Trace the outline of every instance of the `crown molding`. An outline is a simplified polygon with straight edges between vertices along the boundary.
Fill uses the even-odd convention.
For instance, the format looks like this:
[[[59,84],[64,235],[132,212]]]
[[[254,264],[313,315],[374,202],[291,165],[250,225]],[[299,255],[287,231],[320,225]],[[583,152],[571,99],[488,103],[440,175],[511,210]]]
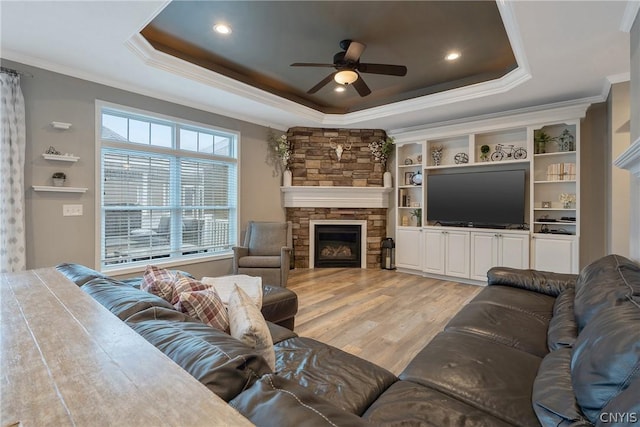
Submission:
[[[286,128],[290,126],[286,123],[264,120],[256,116],[245,114],[241,114],[236,111],[195,101],[186,97],[175,96],[153,90],[148,90],[137,85],[129,84],[116,79],[108,78],[98,74],[83,71],[76,68],[67,67],[54,62],[44,60],[26,55],[10,50],[2,50],[2,58],[48,71],[91,82],[122,90],[160,100],[173,103],[246,122],[272,128]]]
[[[629,0],[627,3],[621,22],[620,26],[620,30],[624,32],[629,33],[631,30],[640,10],[640,0]]]
[[[518,25],[510,2],[499,0],[497,5],[518,66],[506,75],[497,79],[451,90],[344,114],[326,114],[212,71],[156,50],[139,32],[132,35],[124,44],[147,65],[208,85],[296,116],[302,121],[307,121],[325,126],[353,126],[366,121],[372,121],[383,118],[470,100],[498,94],[506,92],[522,84],[532,77],[530,73]]]
[[[514,110],[507,113],[503,112],[436,123],[425,126],[393,130],[386,133],[395,138],[396,144],[402,144],[424,140],[427,134],[432,138],[469,133],[471,129],[475,133],[487,132],[498,129],[522,127],[547,122],[558,122],[579,119],[584,117],[589,106],[595,102],[600,102],[598,97],[597,97]]]

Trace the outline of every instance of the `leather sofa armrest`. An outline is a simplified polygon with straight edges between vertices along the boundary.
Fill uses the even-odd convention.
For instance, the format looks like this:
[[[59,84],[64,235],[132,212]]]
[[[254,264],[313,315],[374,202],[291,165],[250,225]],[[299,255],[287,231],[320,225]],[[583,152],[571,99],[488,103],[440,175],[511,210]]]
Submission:
[[[232,249],[234,253],[233,260],[233,274],[238,274],[238,264],[239,258],[244,257],[249,255],[249,248],[244,246],[233,246]]]
[[[289,271],[291,267],[290,263],[291,261],[291,255],[292,249],[289,247],[281,247],[281,286],[286,287],[288,279]]]
[[[502,267],[493,267],[487,272],[488,280],[488,285],[499,285],[515,287],[540,293],[552,296],[557,296],[567,288],[574,287],[578,276],[574,274],[565,274],[534,270],[527,270]]]

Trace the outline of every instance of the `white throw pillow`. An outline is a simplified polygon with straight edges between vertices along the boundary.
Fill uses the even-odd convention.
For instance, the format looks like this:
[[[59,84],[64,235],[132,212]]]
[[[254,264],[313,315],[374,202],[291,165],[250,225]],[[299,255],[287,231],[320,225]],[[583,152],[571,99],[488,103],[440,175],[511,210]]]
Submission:
[[[230,332],[231,336],[240,340],[257,351],[266,361],[271,370],[275,372],[275,354],[272,337],[266,322],[262,314],[251,299],[239,286],[235,285],[229,299],[228,309]]]
[[[262,278],[246,275],[228,275],[230,276],[214,277],[203,277],[201,281],[204,284],[213,286],[216,290],[220,298],[225,306],[228,306],[229,299],[234,289],[235,285],[237,285],[253,300],[256,306],[260,309],[262,308],[263,295],[262,282]]]

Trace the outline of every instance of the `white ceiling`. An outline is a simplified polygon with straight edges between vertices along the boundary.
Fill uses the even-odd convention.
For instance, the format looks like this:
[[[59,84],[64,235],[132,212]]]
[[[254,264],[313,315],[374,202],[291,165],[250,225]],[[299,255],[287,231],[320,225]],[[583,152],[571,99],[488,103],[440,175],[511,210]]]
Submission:
[[[498,5],[520,67],[511,74],[499,80],[343,115],[324,114],[153,50],[137,33],[168,3],[164,1],[0,1],[1,38],[0,57],[7,59],[216,113],[282,129],[294,126],[400,129],[483,114],[580,99],[595,102],[605,101],[611,82],[628,80],[630,51],[628,29],[638,11],[639,1],[499,1]]]

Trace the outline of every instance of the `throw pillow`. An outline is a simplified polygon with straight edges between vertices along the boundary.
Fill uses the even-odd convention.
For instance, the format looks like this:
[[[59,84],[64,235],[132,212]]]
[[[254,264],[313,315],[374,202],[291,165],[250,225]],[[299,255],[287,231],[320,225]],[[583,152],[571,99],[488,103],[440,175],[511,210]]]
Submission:
[[[183,292],[179,293],[178,301],[175,306],[176,309],[195,318],[208,325],[227,333],[229,329],[229,318],[226,310],[214,288],[200,290]]]
[[[262,308],[263,295],[262,278],[257,276],[241,275],[228,275],[230,276],[214,277],[203,277],[202,282],[215,288],[224,304],[227,306],[231,295],[234,290],[235,285],[237,285],[253,300],[255,305],[260,309]]]
[[[149,264],[146,268],[141,281],[140,289],[160,297],[173,304],[172,302],[174,298],[174,283],[177,279],[177,275],[171,271],[157,267]]]
[[[170,302],[174,305],[178,304],[178,300],[181,293],[205,290],[211,288],[211,286],[203,283],[193,278],[191,278],[180,275],[174,285],[174,291],[173,300]]]
[[[228,307],[230,330],[231,335],[256,350],[264,358],[271,369],[275,372],[275,354],[272,337],[266,322],[262,314],[247,294],[239,287],[236,284],[233,291],[230,296]]]

